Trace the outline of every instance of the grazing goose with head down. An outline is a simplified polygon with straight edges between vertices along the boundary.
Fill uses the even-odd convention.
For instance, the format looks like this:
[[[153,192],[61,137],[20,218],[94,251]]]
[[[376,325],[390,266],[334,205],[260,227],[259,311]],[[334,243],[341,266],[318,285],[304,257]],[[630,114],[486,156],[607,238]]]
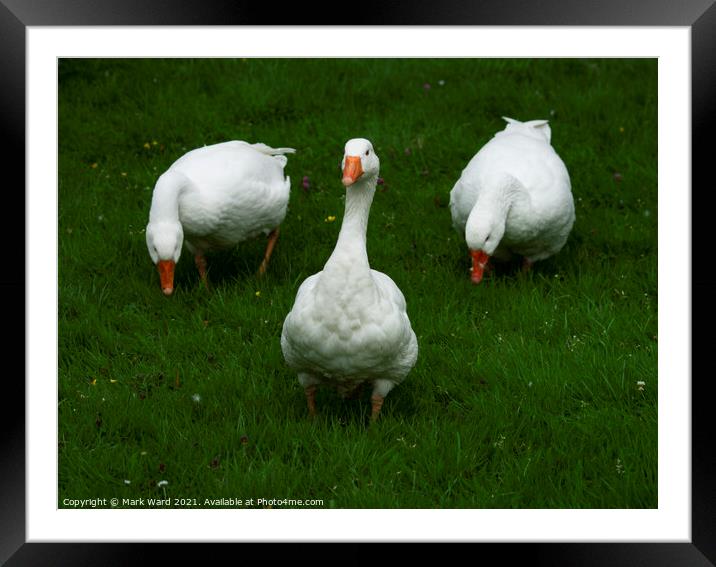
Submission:
[[[146,234],[148,251],[160,274],[162,292],[170,296],[174,289],[174,270],[180,256],[183,242],[194,257],[202,281],[207,284],[205,252],[230,247],[261,234],[268,235],[269,239],[263,262],[258,270],[261,275],[265,272],[279,232],[279,226],[286,214],[290,190],[290,179],[282,173],[288,160],[284,154],[296,152],[290,148],[275,149],[260,143],[252,144],[242,141],[229,141],[192,150],[174,162],[166,172],[160,176],[154,189]]]
[[[486,265],[491,257],[507,261],[514,253],[523,256],[525,270],[535,262],[556,254],[565,244],[575,220],[574,205],[569,175],[563,162],[550,144],[551,130],[546,120],[534,120],[524,123],[504,117],[508,124],[505,129],[497,133],[470,161],[450,193],[450,206],[454,228],[465,237],[472,259],[471,279],[475,283],[480,283]]]

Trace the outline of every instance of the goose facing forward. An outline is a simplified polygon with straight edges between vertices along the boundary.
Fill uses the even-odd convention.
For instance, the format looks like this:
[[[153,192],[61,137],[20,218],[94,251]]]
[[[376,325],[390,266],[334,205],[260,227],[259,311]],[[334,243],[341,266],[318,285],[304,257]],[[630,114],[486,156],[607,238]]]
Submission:
[[[378,178],[379,160],[368,140],[359,138],[347,141],[342,166],[342,182],[346,189],[345,214],[336,246],[321,272],[308,277],[299,288],[293,307],[284,322],[281,339],[281,346],[287,365],[298,372],[298,379],[305,391],[310,415],[316,415],[315,397],[316,387],[322,384],[334,386],[345,397],[358,392],[363,383],[369,382],[373,385],[371,422],[377,419],[384,400],[392,388],[403,381],[416,362],[418,351],[417,340],[410,323],[403,294],[390,277],[369,267],[366,245],[366,235],[369,213]]]
[[[279,226],[286,214],[290,191],[290,178],[283,176],[287,158],[284,154],[296,152],[291,148],[272,148],[262,143],[252,144],[242,141],[229,141],[192,150],[178,159],[159,178],[154,189],[146,234],[148,251],[159,272],[162,290],[165,295],[171,295],[174,288],[174,271],[184,243],[193,256],[202,281],[207,284],[205,254],[209,251],[228,248],[261,234],[268,235],[268,245],[258,273],[264,274],[279,233]]]
[[[508,260],[514,253],[523,257],[525,270],[535,262],[556,254],[565,244],[575,220],[574,205],[569,175],[564,163],[550,144],[551,131],[547,120],[519,121],[504,117],[508,125],[493,137],[469,162],[450,194],[450,207],[454,229],[464,236],[472,259],[471,278],[474,283],[479,283],[489,259]]]

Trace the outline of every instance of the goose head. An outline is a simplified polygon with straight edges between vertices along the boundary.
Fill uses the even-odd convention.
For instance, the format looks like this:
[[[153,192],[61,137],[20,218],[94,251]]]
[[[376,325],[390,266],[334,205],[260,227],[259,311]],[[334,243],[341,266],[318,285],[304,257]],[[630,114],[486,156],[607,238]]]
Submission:
[[[177,221],[162,221],[160,222],[150,222],[146,229],[146,240],[149,253],[152,260],[156,265],[160,275],[161,287],[164,294],[168,296],[173,293],[173,283],[175,266],[180,257],[183,240],[183,230],[181,224]]]
[[[356,138],[348,141],[345,146],[344,155],[341,165],[343,174],[342,181],[345,187],[349,187],[358,181],[372,182],[377,183],[380,164],[379,160],[370,141],[363,138]]]
[[[472,260],[471,279],[473,283],[478,284],[482,279],[486,265],[498,246],[505,232],[505,216],[490,214],[485,214],[476,207],[468,218],[465,230],[465,236]]]

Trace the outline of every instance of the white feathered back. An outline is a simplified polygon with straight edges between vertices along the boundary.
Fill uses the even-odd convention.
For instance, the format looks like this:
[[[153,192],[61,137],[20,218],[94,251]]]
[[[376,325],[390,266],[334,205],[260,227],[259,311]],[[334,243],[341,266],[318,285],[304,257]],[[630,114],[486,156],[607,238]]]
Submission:
[[[273,148],[265,144],[261,143],[255,143],[253,144],[249,144],[250,146],[261,153],[272,156],[284,166],[286,165],[287,159],[284,154],[295,153],[297,151],[293,148]]]
[[[508,123],[503,132],[511,132],[519,131],[533,137],[538,137],[541,139],[545,139],[549,144],[551,141],[551,129],[548,123],[548,120],[533,120],[526,122],[521,122],[511,118],[502,116],[502,118]]]

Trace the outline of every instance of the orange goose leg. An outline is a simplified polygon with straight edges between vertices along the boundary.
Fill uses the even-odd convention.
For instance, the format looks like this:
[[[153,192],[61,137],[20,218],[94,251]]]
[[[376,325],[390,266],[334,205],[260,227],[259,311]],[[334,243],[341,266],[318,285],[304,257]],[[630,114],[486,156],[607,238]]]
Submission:
[[[264,275],[266,271],[268,264],[277,240],[279,235],[279,229],[278,227],[269,234],[268,238],[268,242],[264,258],[259,268],[258,275]]]
[[[199,272],[200,278],[205,287],[208,289],[207,266],[207,262],[205,257],[203,254],[197,253],[194,258],[196,266]]]

